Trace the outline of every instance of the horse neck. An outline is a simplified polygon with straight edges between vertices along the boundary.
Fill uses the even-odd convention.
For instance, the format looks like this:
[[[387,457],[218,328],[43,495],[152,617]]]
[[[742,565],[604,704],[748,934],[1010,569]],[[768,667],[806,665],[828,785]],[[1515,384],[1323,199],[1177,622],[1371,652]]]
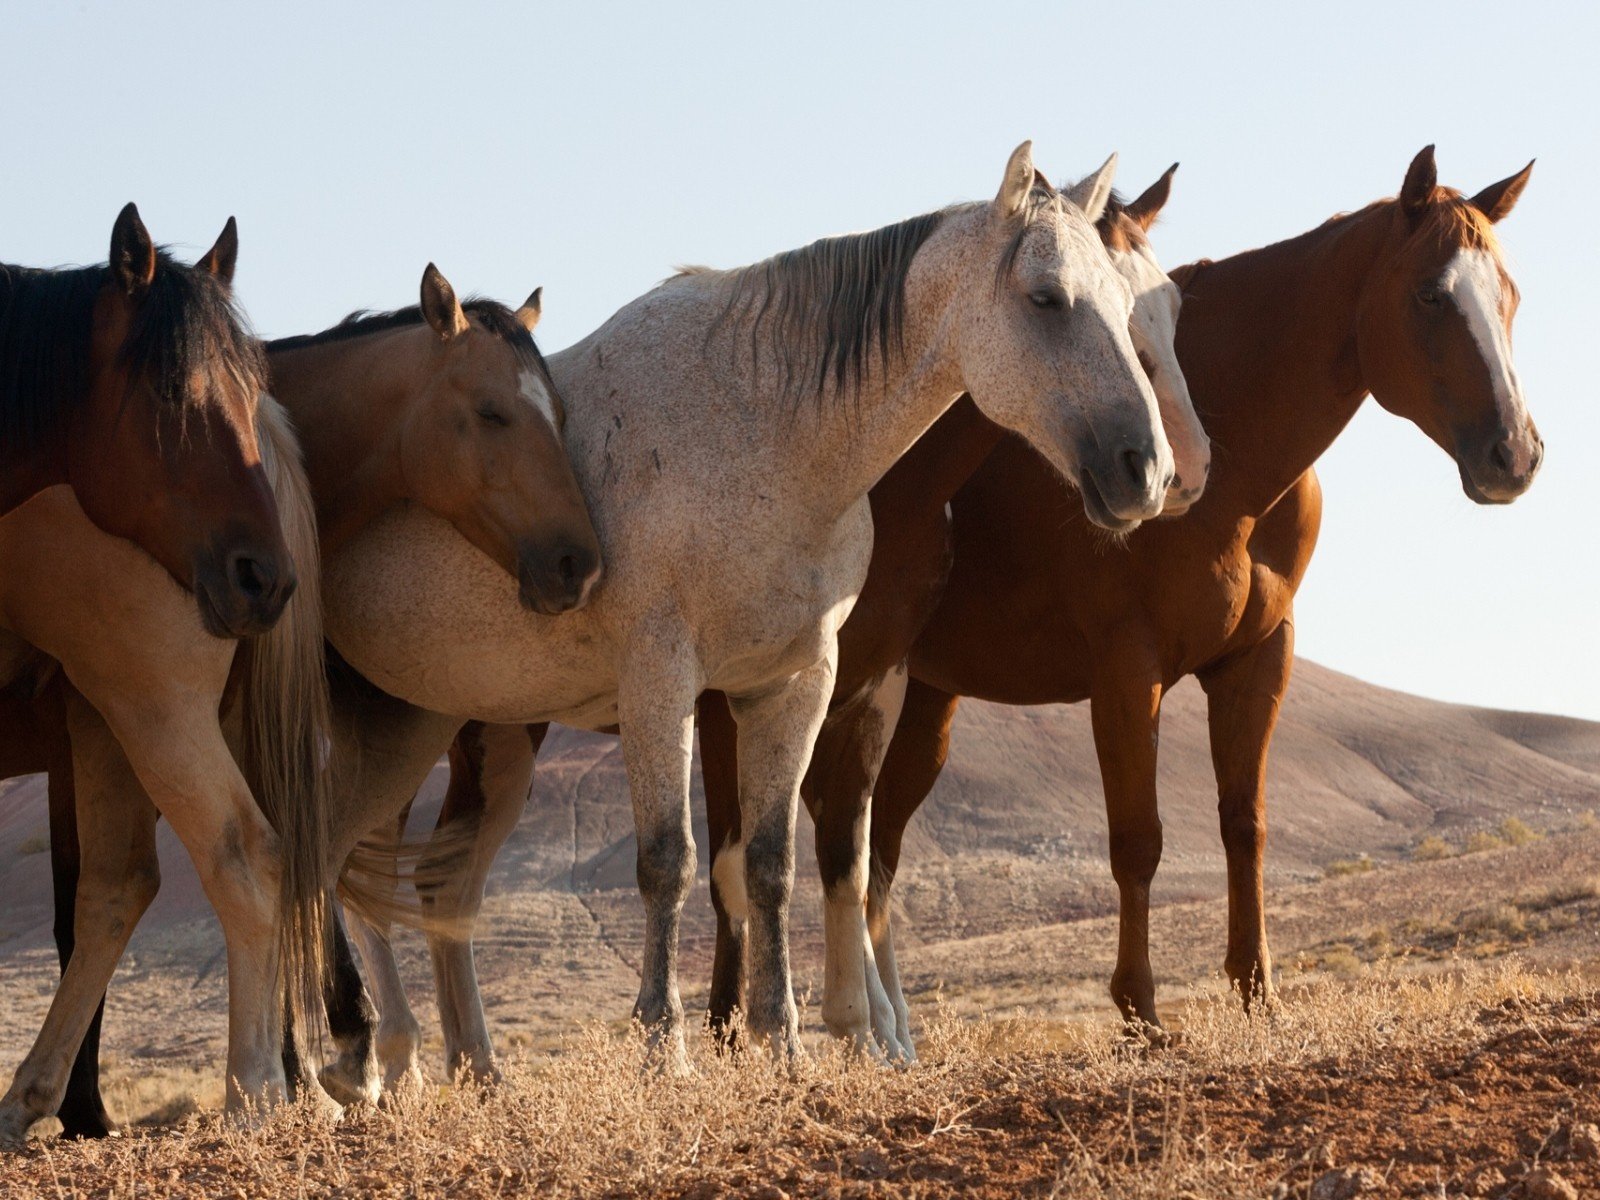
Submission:
[[[796,437],[786,449],[808,483],[826,483],[825,493],[817,499],[824,517],[835,520],[868,493],[965,390],[950,334],[950,307],[969,252],[963,242],[965,214],[957,212],[929,237],[913,260],[904,285],[904,319],[899,346],[885,358],[875,354],[859,392],[842,392],[830,382],[813,405],[814,416],[803,412],[791,418]]]
[[[1360,371],[1356,338],[1362,291],[1391,231],[1392,212],[1382,205],[1331,221],[1300,237],[1201,266],[1188,283],[1177,332],[1179,359],[1215,455],[1206,497],[1213,512],[1224,497],[1232,509],[1259,516],[1324,454],[1355,413],[1368,392]]]
[[[273,394],[291,415],[301,440],[306,469],[316,506],[324,556],[331,553],[380,513],[407,498],[399,447],[399,431],[415,389],[420,368],[414,348],[417,330],[399,329],[352,338],[268,351]]]

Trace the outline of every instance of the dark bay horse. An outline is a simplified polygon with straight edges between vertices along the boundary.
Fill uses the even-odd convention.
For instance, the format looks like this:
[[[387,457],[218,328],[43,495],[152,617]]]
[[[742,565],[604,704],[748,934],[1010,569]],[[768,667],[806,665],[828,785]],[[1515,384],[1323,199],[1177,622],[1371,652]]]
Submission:
[[[390,313],[358,314],[324,333],[270,343],[267,354],[273,384],[300,428],[310,492],[326,548],[334,550],[374,515],[397,505],[418,504],[448,519],[506,571],[526,606],[543,612],[561,612],[586,600],[600,573],[599,553],[587,511],[561,446],[564,407],[531,336],[542,310],[538,291],[517,311],[486,300],[458,301],[447,280],[430,264],[423,276],[420,305]],[[0,692],[0,776],[49,771],[57,936],[64,966],[72,956],[73,900],[79,869],[72,763],[65,716],[72,692],[56,676],[49,686]],[[102,1006],[84,1038],[58,1115],[71,1136],[102,1136],[113,1127],[98,1090],[98,1043]],[[329,1074],[329,1088],[342,1100],[376,1097],[362,1088],[376,1068],[361,1058],[370,1042],[347,1054],[349,1015],[334,992],[328,1014],[341,1057]],[[243,655],[234,665],[253,680],[256,664]],[[49,678],[50,663],[35,662],[36,677]],[[334,959],[334,972],[352,969],[347,959]],[[148,810],[129,819],[150,820]]]
[[[873,701],[886,676],[897,667],[938,597],[949,564],[946,502],[999,439],[998,427],[966,417],[962,405],[942,418],[872,488],[870,502],[876,534],[867,577],[851,617],[841,629],[838,670],[829,711],[816,745],[805,795],[813,796],[819,771],[832,770],[844,786],[870,779],[878,765],[839,762],[838,747],[851,741],[850,733],[883,721]],[[430,934],[448,1064],[465,1064],[479,1077],[495,1076],[493,1052],[479,997],[470,934],[494,856],[517,822],[532,780],[533,760],[547,727],[498,726],[468,723],[450,749],[451,779],[438,827],[473,826],[476,840],[461,862],[432,862],[430,873],[442,881],[424,894],[424,903],[452,928]],[[1180,511],[1195,502],[1205,486],[1210,450],[1192,408],[1172,344],[1178,294],[1154,260],[1146,233],[1168,199],[1173,169],[1129,205],[1112,198],[1095,225],[1103,245],[1136,298],[1130,327],[1137,353],[1152,383],[1179,472],[1166,506]],[[361,940],[382,1019],[375,1035],[390,1084],[418,1072],[419,1029],[399,980],[385,932],[358,922],[353,931]],[[743,995],[743,922],[731,923],[725,902],[731,891],[743,899],[742,843],[736,822],[729,837],[714,837],[713,891],[721,928],[738,934],[719,942],[718,994]],[[738,806],[735,722],[724,698],[714,691],[703,696],[699,710],[705,785],[731,810]],[[864,1041],[870,1037],[865,995],[869,983],[859,957],[841,961],[825,1017],[838,1034]],[[830,878],[830,920],[842,925],[861,921],[866,881],[850,900],[847,880]],[[819,846],[834,829],[826,818],[819,827]],[[722,1027],[734,1000],[712,1018]]]
[[[1293,660],[1293,599],[1315,547],[1322,501],[1312,466],[1370,393],[1387,409],[1412,421],[1456,460],[1465,493],[1478,503],[1509,503],[1530,486],[1544,454],[1509,353],[1518,299],[1492,227],[1513,209],[1533,165],[1469,198],[1437,184],[1432,146],[1410,165],[1398,198],[1380,201],[1281,243],[1173,272],[1184,291],[1177,352],[1217,454],[1207,493],[1182,521],[1151,523],[1121,545],[1110,546],[1080,521],[1066,488],[1024,448],[1006,438],[953,499],[954,565],[942,598],[908,655],[911,681],[871,802],[869,921],[875,959],[906,1036],[906,1011],[894,964],[888,899],[907,822],[933,786],[945,759],[959,695],[1018,705],[1090,700],[1110,826],[1110,856],[1121,899],[1121,929],[1111,995],[1130,1021],[1158,1025],[1147,942],[1149,891],[1163,843],[1155,787],[1161,696],[1184,676],[1195,674],[1206,692],[1229,884],[1228,974],[1247,1002],[1271,996],[1272,979],[1263,908],[1266,754]],[[818,850],[846,856],[854,849],[835,840]]]
[[[246,636],[270,627],[291,595],[296,581],[261,462],[254,413],[263,378],[262,361],[229,295],[239,240],[231,217],[214,247],[192,268],[178,263],[156,247],[131,203],[114,224],[108,265],[70,270],[43,270],[0,264],[0,516],[49,485],[70,483],[85,513],[104,531],[134,541],[195,596],[207,628],[219,636]]]

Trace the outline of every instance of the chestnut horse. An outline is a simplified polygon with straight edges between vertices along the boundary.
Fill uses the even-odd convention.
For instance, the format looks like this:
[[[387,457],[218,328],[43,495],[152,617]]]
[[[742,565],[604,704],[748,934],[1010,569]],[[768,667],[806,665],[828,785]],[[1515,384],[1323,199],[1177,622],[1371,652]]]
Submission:
[[[84,511],[105,532],[134,541],[195,596],[208,630],[221,637],[247,636],[270,628],[294,590],[295,580],[257,448],[255,409],[262,373],[260,359],[228,294],[239,245],[231,217],[212,249],[191,269],[155,247],[133,204],[128,204],[114,223],[108,265],[70,270],[43,270],[0,264],[0,517],[51,484],[70,484]]]
[[[410,502],[430,508],[455,524],[515,578],[526,606],[555,613],[583,602],[599,574],[598,546],[560,441],[564,410],[530,334],[541,314],[538,291],[516,312],[486,300],[458,302],[450,285],[431,264],[423,276],[421,305],[390,314],[357,315],[326,333],[272,343],[267,353],[274,379],[306,431],[305,454],[319,518],[334,549],[375,513]],[[72,956],[73,898],[79,867],[73,815],[73,782],[63,694],[54,686],[40,696],[15,694],[0,703],[6,718],[0,743],[0,774],[49,770],[57,941],[65,964]],[[99,1012],[80,1051],[59,1116],[69,1134],[96,1137],[113,1128],[97,1090]],[[330,1085],[343,1100],[376,1097],[346,1083],[375,1069],[346,1055],[330,1072]],[[343,1050],[349,1017],[339,1006],[336,988],[328,1011],[336,1042]],[[153,818],[146,804],[133,806],[127,824],[143,828]],[[122,789],[138,794],[137,782],[122,780]],[[253,659],[245,676],[254,684],[257,664]],[[334,971],[351,969],[336,957]],[[99,767],[115,775],[117,763]]]
[[[840,632],[839,666],[828,715],[818,737],[804,794],[814,795],[818,773],[831,772],[844,783],[875,775],[878,762],[840,762],[837,749],[865,725],[882,720],[870,701],[931,611],[948,569],[946,502],[999,438],[997,427],[985,422],[979,428],[954,413],[941,417],[869,493],[876,536],[867,578],[855,608]],[[497,1071],[478,990],[470,936],[491,864],[523,808],[545,726],[493,726],[470,722],[450,748],[450,783],[438,830],[470,828],[475,837],[469,850],[422,895],[444,926],[430,933],[447,1060],[452,1070],[464,1063],[477,1077],[493,1077]],[[1156,263],[1146,234],[1169,197],[1173,167],[1130,205],[1110,198],[1096,228],[1112,262],[1134,293],[1131,339],[1153,385],[1178,471],[1163,512],[1191,506],[1204,488],[1210,455],[1173,350],[1178,293]],[[419,1073],[420,1030],[403,991],[385,931],[358,921],[352,926],[370,970],[381,1020],[375,1035],[389,1085]],[[737,809],[736,733],[725,697],[709,692],[700,703],[700,733],[707,792]],[[869,984],[860,955],[837,956],[847,938],[834,938],[825,1018],[836,1033],[864,1044],[868,1036],[867,995]],[[736,833],[730,840],[715,837],[714,891],[721,929],[738,929],[738,945],[719,942],[718,991],[738,997],[743,991],[742,923],[730,925],[724,900],[731,888],[742,896],[742,845]],[[831,923],[861,922],[866,884],[827,874]],[[819,819],[819,848],[833,829],[826,817]],[[722,1027],[729,1010],[713,1011],[713,1023]],[[889,1008],[878,988],[878,1005]]]
[[[1510,503],[1531,485],[1544,453],[1511,359],[1511,326],[1519,298],[1492,227],[1513,209],[1533,165],[1469,198],[1438,184],[1431,145],[1411,163],[1398,198],[1380,201],[1284,242],[1173,272],[1185,292],[1176,350],[1218,454],[1206,495],[1181,522],[1156,522],[1113,547],[1079,520],[1069,492],[1028,449],[1007,438],[953,500],[954,565],[943,597],[909,654],[911,682],[871,803],[869,920],[875,960],[896,1010],[896,1037],[908,1040],[907,1013],[892,954],[889,895],[907,822],[931,789],[945,760],[958,696],[1029,705],[1089,699],[1107,803],[1112,871],[1120,891],[1121,925],[1111,995],[1129,1022],[1158,1028],[1148,944],[1149,888],[1162,851],[1155,789],[1161,696],[1187,674],[1197,676],[1206,693],[1228,877],[1229,935],[1224,967],[1246,1002],[1271,999],[1272,979],[1264,916],[1265,762],[1293,661],[1293,599],[1313,552],[1320,520],[1320,492],[1312,467],[1368,396],[1412,422],[1454,458],[1466,494],[1477,503]],[[733,823],[737,808],[726,804],[714,828]]]

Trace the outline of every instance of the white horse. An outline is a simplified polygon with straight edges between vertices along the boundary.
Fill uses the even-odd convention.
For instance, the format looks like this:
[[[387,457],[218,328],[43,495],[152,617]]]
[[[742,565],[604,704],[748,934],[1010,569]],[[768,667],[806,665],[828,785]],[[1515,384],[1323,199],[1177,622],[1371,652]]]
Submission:
[[[1093,225],[1110,192],[1111,164],[1063,196],[1037,176],[1026,142],[1011,155],[995,200],[941,210],[872,232],[827,239],[738,271],[682,273],[624,308],[595,333],[549,362],[568,409],[567,443],[600,537],[609,575],[585,610],[553,620],[521,611],[498,573],[444,523],[414,510],[384,516],[328,563],[326,627],[340,655],[388,696],[346,691],[336,759],[353,773],[340,782],[333,846],[340,857],[404,806],[465,719],[620,727],[636,822],[638,879],[647,913],[641,987],[635,1012],[671,1065],[683,1061],[683,1016],[675,968],[679,914],[693,876],[688,773],[696,696],[708,687],[727,692],[737,722],[745,885],[751,915],[748,1029],[783,1054],[796,1053],[798,1032],[789,974],[787,927],[797,790],[833,685],[837,633],[862,585],[873,541],[867,490],[961,393],[970,392],[987,415],[1025,437],[1078,487],[1091,520],[1122,532],[1159,513],[1173,475],[1172,457],[1128,332],[1133,296],[1106,256]]]
[[[483,1079],[496,1076],[493,1051],[479,993],[471,941],[491,864],[519,819],[531,787],[535,756],[544,727],[469,726],[451,748],[451,792],[440,818],[441,846],[425,853],[418,870],[433,878],[460,849],[455,820],[469,819],[473,844],[444,879],[432,879],[426,891],[428,911],[442,926],[428,932],[447,1060],[453,1070],[463,1064]],[[1096,224],[1107,254],[1135,296],[1130,334],[1155,391],[1163,425],[1175,457],[1177,477],[1165,500],[1163,518],[1186,511],[1203,492],[1209,470],[1209,443],[1193,408],[1173,343],[1180,296],[1156,259],[1146,234],[1169,198],[1175,164],[1131,204],[1109,206]],[[863,923],[861,897],[847,894],[838,913],[830,892],[827,983],[822,1016],[836,1035],[906,1058],[914,1056],[907,1020],[885,994],[869,949],[866,962],[851,961],[853,946],[866,942],[864,928],[852,936],[832,930],[835,923],[848,930]],[[350,926],[368,967],[381,1024],[366,1039],[376,1042],[389,1087],[419,1072],[420,1029],[403,989],[385,923],[358,919]],[[919,472],[929,495],[919,508],[943,509],[933,481],[957,470],[940,462]],[[737,870],[729,874],[729,853],[718,853],[712,888],[743,888]],[[899,617],[893,627],[866,635],[875,656],[898,634]],[[893,517],[877,536],[906,537],[905,516]],[[898,704],[893,678],[880,683],[883,703]],[[830,725],[852,695],[835,693]],[[708,798],[712,793],[711,775],[726,765],[706,762]],[[742,905],[742,897],[718,895],[724,907]],[[897,711],[884,711],[881,720],[892,729]],[[713,1022],[718,1021],[717,980],[713,985]],[[908,553],[892,546],[875,548],[892,555]],[[903,577],[902,587],[924,587]],[[977,459],[963,447],[960,460]],[[864,620],[885,619],[869,611]],[[734,951],[742,958],[742,935]],[[702,741],[702,754],[714,754]]]

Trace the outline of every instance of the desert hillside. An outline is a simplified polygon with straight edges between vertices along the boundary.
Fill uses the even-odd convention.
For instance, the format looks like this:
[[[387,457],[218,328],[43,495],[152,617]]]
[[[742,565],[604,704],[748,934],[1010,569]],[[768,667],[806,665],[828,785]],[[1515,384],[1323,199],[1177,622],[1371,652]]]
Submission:
[[[1302,660],[1280,723],[1271,770],[1271,919],[1279,955],[1340,937],[1321,917],[1351,909],[1355,924],[1384,888],[1399,892],[1378,907],[1407,916],[1412,889],[1455,913],[1453,898],[1510,886],[1490,854],[1323,882],[1329,864],[1366,855],[1379,864],[1403,862],[1419,839],[1436,835],[1456,846],[1513,816],[1535,830],[1573,828],[1600,804],[1600,724],[1463,707],[1387,691]],[[1085,706],[1015,709],[968,702],[963,708],[948,771],[912,826],[898,892],[909,986],[967,998],[973,1007],[1022,1001],[1054,1011],[1098,1011],[1114,944],[1114,892],[1105,858],[1105,826]],[[479,962],[491,1018],[519,1040],[545,1041],[585,1018],[623,1019],[635,994],[640,908],[633,885],[633,845],[620,753],[615,739],[562,730],[547,743],[531,802],[493,877]],[[221,1047],[224,984],[220,937],[182,851],[163,830],[163,892],[133,940],[108,1020],[111,1054],[151,1054],[190,1067]],[[1156,887],[1155,961],[1164,996],[1211,973],[1221,962],[1223,861],[1217,836],[1202,695],[1191,682],[1171,694],[1164,713],[1162,769],[1166,854]],[[40,1016],[55,978],[41,780],[9,783],[0,794],[0,861],[6,873],[6,905],[0,916],[0,991]],[[814,987],[820,975],[820,912],[804,817],[795,916],[797,985]],[[704,889],[692,896],[685,918],[684,979],[693,1004],[708,975],[713,926]],[[1587,878],[1600,864],[1586,833],[1518,852],[1518,863],[1556,854],[1555,874]],[[200,1014],[178,1027],[150,1027],[138,995],[176,988]],[[417,938],[401,938],[420,1013],[430,1012],[425,961]],[[10,1024],[3,1059],[15,1063],[35,1025],[31,1018]],[[416,826],[431,818],[430,806],[419,806]],[[701,877],[708,858],[701,828]]]

